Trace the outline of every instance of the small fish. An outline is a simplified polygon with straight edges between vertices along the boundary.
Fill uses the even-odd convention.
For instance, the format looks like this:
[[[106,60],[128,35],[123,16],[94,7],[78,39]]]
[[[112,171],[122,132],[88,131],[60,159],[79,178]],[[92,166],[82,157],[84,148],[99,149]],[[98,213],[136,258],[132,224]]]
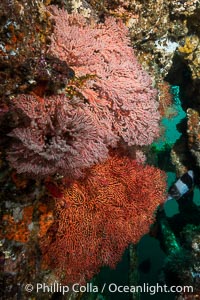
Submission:
[[[194,172],[191,170],[189,170],[181,176],[169,189],[168,194],[166,201],[168,201],[172,199],[178,200],[193,188],[194,182]]]

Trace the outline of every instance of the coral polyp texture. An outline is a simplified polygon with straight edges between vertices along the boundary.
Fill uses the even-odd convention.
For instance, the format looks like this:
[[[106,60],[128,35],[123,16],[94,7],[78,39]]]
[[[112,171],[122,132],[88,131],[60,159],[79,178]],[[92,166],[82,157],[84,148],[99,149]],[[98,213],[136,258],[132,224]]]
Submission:
[[[59,9],[55,6],[50,6],[51,17],[55,23],[54,32],[51,37],[51,42],[49,52],[67,63],[74,70],[77,77],[90,75],[90,77],[78,91],[82,94],[90,105],[99,110],[99,106],[106,112],[108,109],[114,132],[124,141],[129,145],[143,145],[150,144],[154,138],[158,136],[159,131],[158,120],[159,122],[158,104],[156,100],[156,91],[152,86],[152,82],[150,77],[142,68],[135,57],[128,34],[128,30],[121,20],[117,21],[113,18],[107,18],[104,23],[94,24],[88,24],[84,18],[77,14],[67,14],[67,12]]]
[[[26,173],[30,175],[44,176],[48,175],[52,175],[58,172],[63,175],[78,177],[82,176],[82,169],[90,166],[107,157],[108,151],[104,142],[106,133],[101,126],[99,121],[86,106],[81,106],[75,107],[71,101],[63,95],[52,96],[44,99],[31,95],[20,95],[13,100],[14,112],[19,118],[19,125],[9,135],[15,139],[8,153],[8,159],[12,165],[17,169],[18,173]]]
[[[138,242],[142,235],[148,232],[149,226],[154,219],[153,214],[158,204],[165,200],[165,190],[166,186],[164,173],[154,167],[148,166],[144,166],[129,158],[113,156],[103,163],[96,165],[88,170],[86,177],[78,181],[76,180],[70,183],[65,180],[56,188],[61,190],[59,197],[55,198],[55,221],[45,236],[41,240],[40,244],[43,257],[44,265],[48,268],[54,269],[56,274],[65,282],[69,283],[78,282],[84,282],[92,278],[92,276],[98,272],[102,266],[106,265],[114,268],[119,261],[125,249],[129,244]]]
[[[150,144],[159,133],[159,120],[158,103],[156,99],[156,91],[152,86],[151,78],[142,68],[137,61],[130,44],[126,27],[123,23],[112,18],[106,19],[105,23],[90,26],[81,15],[69,14],[64,10],[60,10],[55,6],[50,6],[51,17],[55,22],[55,27],[49,48],[50,55],[62,61],[75,71],[75,76],[69,81],[60,95],[48,96],[41,98],[35,95],[19,95],[12,100],[15,113],[22,112],[21,117],[24,122],[15,128],[9,135],[15,138],[8,154],[8,159],[17,172],[40,176],[52,175],[57,173],[74,177],[79,177],[84,169],[105,160],[108,156],[108,148],[115,148],[121,143],[130,146],[134,145],[141,146]]]

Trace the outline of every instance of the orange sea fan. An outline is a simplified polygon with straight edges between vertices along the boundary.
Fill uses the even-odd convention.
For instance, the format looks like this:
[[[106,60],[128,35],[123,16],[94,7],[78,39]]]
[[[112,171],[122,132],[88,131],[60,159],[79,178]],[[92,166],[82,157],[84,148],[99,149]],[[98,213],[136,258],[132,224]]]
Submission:
[[[98,272],[101,266],[106,265],[114,268],[120,259],[126,247],[131,243],[137,243],[141,236],[147,232],[150,225],[154,219],[153,214],[158,204],[164,201],[166,186],[164,173],[154,167],[141,165],[127,157],[122,158],[115,156],[102,163],[95,166],[88,170],[87,175],[84,179],[74,181],[66,187],[64,182],[60,187],[63,197],[55,199],[55,222],[51,227],[47,235],[41,239],[41,248],[44,260],[46,266],[53,268],[58,275],[63,281],[68,283],[77,282],[84,282],[89,279]]]

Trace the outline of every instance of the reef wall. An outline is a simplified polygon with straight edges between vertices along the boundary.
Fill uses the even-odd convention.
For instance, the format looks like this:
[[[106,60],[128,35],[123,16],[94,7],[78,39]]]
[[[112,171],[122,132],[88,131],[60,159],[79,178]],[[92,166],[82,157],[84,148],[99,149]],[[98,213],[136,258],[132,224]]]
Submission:
[[[195,293],[199,298],[199,205],[198,200],[200,171],[200,69],[200,40],[199,21],[200,1],[148,0],[105,1],[85,0],[55,1],[5,0],[0,5],[0,134],[0,195],[1,199],[0,256],[2,299],[30,299],[27,284],[31,283],[35,287],[38,282],[45,282],[50,285],[55,281],[68,283],[70,288],[64,299],[86,299],[86,294],[73,292],[70,285],[75,281],[80,283],[92,279],[103,265],[115,267],[125,249],[129,244],[137,242],[149,229],[152,222],[157,230],[155,234],[167,256],[164,266],[165,280],[169,285],[175,283],[182,285],[192,283]],[[195,190],[180,201],[179,213],[170,219],[162,212],[155,214],[158,205],[165,201],[167,193],[164,172],[173,171],[179,177],[190,169],[195,171]],[[54,299],[57,295],[32,291],[31,299]],[[167,137],[170,122],[174,125],[176,134],[171,141]],[[103,295],[91,293],[88,299],[102,299]],[[190,299],[191,295],[177,295],[183,299]],[[176,241],[177,247],[171,252],[172,246]],[[169,278],[173,272],[173,283]],[[177,272],[182,267],[182,274]]]

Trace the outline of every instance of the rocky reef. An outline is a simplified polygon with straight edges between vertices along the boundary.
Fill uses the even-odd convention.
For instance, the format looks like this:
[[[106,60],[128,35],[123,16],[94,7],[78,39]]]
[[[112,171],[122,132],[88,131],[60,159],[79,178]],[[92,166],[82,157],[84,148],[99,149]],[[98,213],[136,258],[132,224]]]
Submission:
[[[99,0],[36,0],[4,0],[0,5],[0,131],[1,135],[0,144],[0,270],[1,299],[107,299],[106,294],[79,291],[75,293],[72,288],[73,280],[80,282],[91,279],[94,284],[98,282],[97,274],[102,266],[115,267],[129,243],[138,243],[140,238],[149,231],[159,242],[166,255],[162,268],[162,282],[171,285],[193,285],[194,294],[178,293],[177,299],[200,299],[200,270],[199,266],[200,232],[199,214],[200,150],[200,1],[150,0]],[[165,208],[157,211],[157,206],[167,198],[164,172],[174,172],[178,178],[192,168],[194,172],[194,189],[178,200],[179,211],[171,217],[167,216]],[[44,282],[50,286],[55,282],[68,284],[69,288],[64,297],[60,292],[36,292],[35,287],[38,282]],[[136,247],[130,246],[130,279],[133,284],[138,284],[137,271]],[[168,140],[168,126],[174,125],[174,137]],[[132,218],[131,212],[140,217]],[[136,299],[139,295],[133,294],[131,298]],[[150,182],[153,177],[155,186]]]

